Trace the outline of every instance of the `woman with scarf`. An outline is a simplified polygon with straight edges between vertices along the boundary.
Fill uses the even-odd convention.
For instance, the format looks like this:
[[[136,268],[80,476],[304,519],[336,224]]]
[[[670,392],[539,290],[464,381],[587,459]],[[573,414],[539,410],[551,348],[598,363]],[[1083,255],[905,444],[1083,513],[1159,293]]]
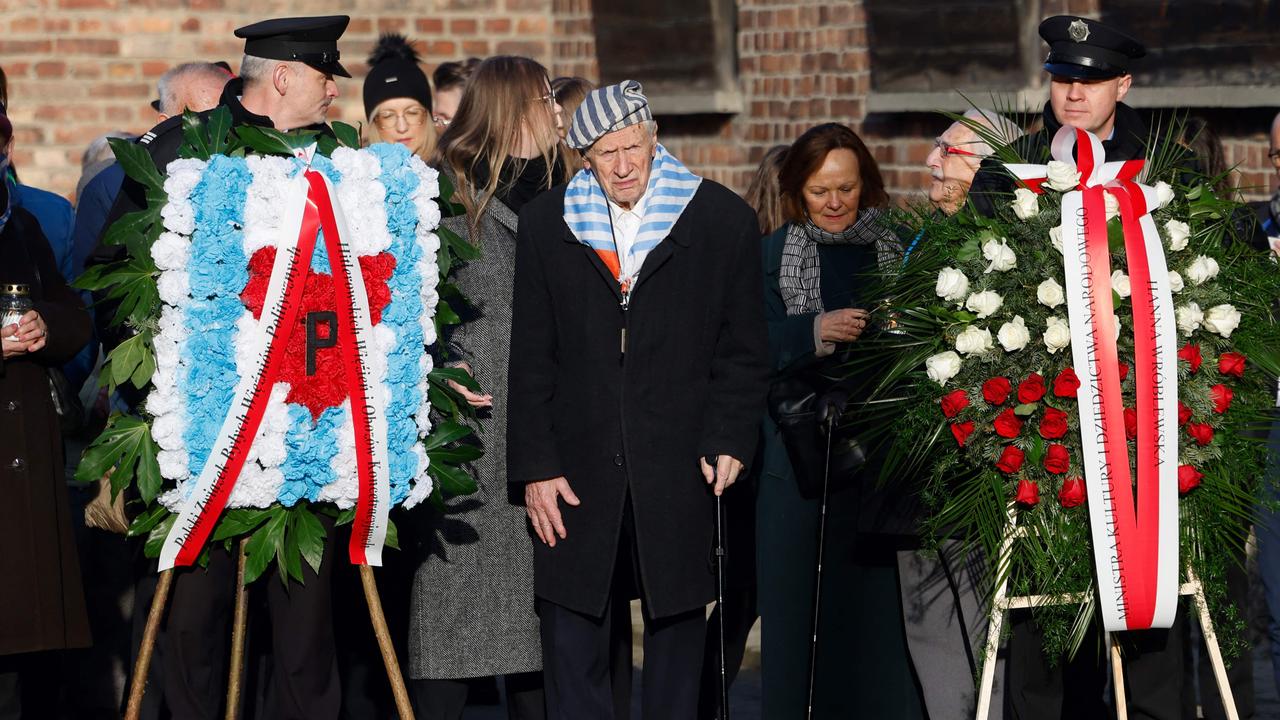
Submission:
[[[67,287],[35,216],[10,204],[10,185],[0,181],[0,294],[23,297],[32,303],[15,321],[7,317],[0,323],[0,482],[3,493],[0,511],[0,635],[0,717],[56,717],[60,676],[56,651],[90,646],[90,634],[73,535],[63,465],[63,450],[59,419],[51,398],[48,370],[68,361],[89,339],[90,322],[77,293]],[[7,172],[13,129],[0,105],[0,178]]]
[[[470,371],[482,389],[477,393],[455,386],[479,413],[484,456],[470,467],[478,492],[448,501],[444,513],[429,510],[425,557],[416,572],[410,620],[410,669],[419,719],[460,718],[470,678],[505,675],[508,708],[512,718],[544,718],[539,627],[534,605],[533,560],[523,507],[509,501],[506,468],[507,378],[518,213],[525,203],[565,179],[558,129],[561,120],[544,67],[527,58],[500,56],[487,59],[475,69],[456,115],[439,140],[434,165],[451,180],[466,214],[443,219],[443,224],[479,248],[480,257],[457,267],[454,277],[466,303],[451,302],[463,320],[444,337],[447,363]]]
[[[858,340],[867,330],[875,298],[866,296],[869,274],[894,265],[901,251],[896,235],[884,225],[883,210],[889,201],[878,167],[862,140],[845,125],[823,124],[804,133],[788,151],[778,176],[786,224],[764,239],[763,250],[767,319],[774,378],[764,430],[757,522],[759,609],[762,624],[763,718],[804,718],[808,698],[818,530],[826,446],[813,430],[799,438],[815,446],[807,458],[793,457],[801,443],[785,437],[774,417],[789,397],[824,393],[824,378],[840,378],[839,365],[858,352]],[[873,481],[849,470],[832,473],[826,523],[821,614],[813,696],[815,718],[857,717],[910,718],[922,716],[907,657],[896,577],[896,557],[883,522],[888,515]]]

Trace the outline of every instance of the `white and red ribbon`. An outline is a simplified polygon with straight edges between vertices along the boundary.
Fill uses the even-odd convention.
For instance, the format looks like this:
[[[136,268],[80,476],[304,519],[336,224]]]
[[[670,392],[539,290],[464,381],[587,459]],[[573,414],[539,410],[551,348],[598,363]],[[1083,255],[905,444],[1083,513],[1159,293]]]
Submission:
[[[1054,160],[1075,164],[1080,173],[1079,187],[1062,195],[1061,229],[1074,367],[1081,381],[1078,400],[1084,471],[1088,496],[1096,572],[1102,616],[1107,632],[1172,626],[1178,592],[1177,417],[1176,331],[1173,302],[1163,248],[1149,209],[1155,206],[1155,189],[1135,181],[1145,161],[1106,162],[1101,142],[1091,132],[1065,127],[1055,135],[1051,148]],[[1109,193],[1118,201],[1132,295],[1137,428],[1136,493],[1125,434],[1115,327],[1105,196]],[[1045,165],[1010,164],[1005,166],[1038,194],[1048,174]]]
[[[181,503],[178,516],[165,541],[159,560],[159,570],[194,564],[217,523],[258,434],[292,332],[296,332],[306,277],[318,234],[322,233],[334,280],[338,335],[353,417],[359,489],[349,551],[351,563],[380,565],[390,503],[385,402],[375,390],[368,373],[373,331],[367,295],[358,261],[348,244],[345,218],[327,177],[308,169],[292,179],[291,200],[285,204],[285,217],[263,307],[253,340],[256,351],[252,368],[241,376],[228,414],[193,490]]]

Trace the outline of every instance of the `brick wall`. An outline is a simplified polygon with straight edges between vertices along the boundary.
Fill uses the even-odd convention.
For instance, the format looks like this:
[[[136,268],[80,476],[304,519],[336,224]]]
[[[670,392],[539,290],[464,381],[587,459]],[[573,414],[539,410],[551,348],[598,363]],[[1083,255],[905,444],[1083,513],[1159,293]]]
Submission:
[[[155,119],[147,103],[154,97],[156,79],[172,64],[195,59],[224,59],[237,63],[242,48],[232,35],[233,28],[272,14],[347,13],[354,18],[342,42],[344,62],[357,78],[340,83],[341,98],[331,118],[360,121],[360,79],[366,70],[363,61],[380,31],[401,31],[419,42],[428,71],[441,61],[500,53],[526,54],[546,64],[553,75],[598,76],[590,0],[321,0],[257,2],[246,0],[0,0],[0,63],[9,75],[11,114],[18,128],[16,159],[26,181],[70,195],[79,175],[79,156],[90,139],[109,129],[144,131]],[[745,112],[738,115],[660,116],[662,141],[697,171],[741,191],[759,159],[770,146],[791,141],[804,130],[819,122],[847,122],[866,137],[896,198],[916,197],[928,178],[922,165],[932,139],[948,123],[927,113],[866,114],[870,75],[866,14],[859,0],[738,0],[738,62]],[[1260,198],[1277,184],[1265,157],[1270,111],[1208,112],[1224,136],[1229,162],[1243,166],[1239,182]],[[1044,0],[1044,13],[1069,12],[1097,15],[1099,0]]]

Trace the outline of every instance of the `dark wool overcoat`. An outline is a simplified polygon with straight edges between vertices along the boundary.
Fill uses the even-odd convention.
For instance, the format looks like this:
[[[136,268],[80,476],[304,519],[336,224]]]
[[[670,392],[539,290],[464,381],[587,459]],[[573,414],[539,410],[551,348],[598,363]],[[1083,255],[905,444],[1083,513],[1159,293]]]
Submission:
[[[593,251],[577,241],[563,219],[564,186],[543,194],[522,209],[518,230],[509,386],[508,477],[513,484],[564,476],[582,503],[576,508],[561,502],[567,536],[551,549],[535,538],[535,587],[537,596],[581,613],[603,615],[609,593],[628,494],[633,514],[639,577],[649,617],[663,617],[704,606],[713,598],[714,499],[699,472],[699,456],[724,453],[744,461],[752,459],[766,394],[769,359],[760,276],[759,229],[753,210],[725,187],[705,179],[669,234],[647,255],[627,311],[622,308],[618,283]]]
[[[0,361],[0,554],[0,655],[89,646],[90,635],[68,504],[59,421],[51,399],[47,370],[71,359],[89,339],[90,321],[78,295],[67,287],[58,270],[53,255],[34,217],[17,207],[0,235],[0,283],[20,283],[30,285],[34,306],[48,326],[48,344],[36,353]]]

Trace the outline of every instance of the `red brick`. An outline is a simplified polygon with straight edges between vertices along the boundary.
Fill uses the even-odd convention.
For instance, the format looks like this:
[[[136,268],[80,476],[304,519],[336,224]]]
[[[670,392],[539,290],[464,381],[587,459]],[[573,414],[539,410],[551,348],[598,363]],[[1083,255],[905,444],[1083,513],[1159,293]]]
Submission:
[[[546,17],[528,17],[526,18],[521,18],[518,22],[516,31],[518,35],[545,35],[548,31],[548,25]]]
[[[415,21],[415,31],[421,34],[436,34],[443,33],[444,29],[444,21],[438,18],[420,18]]]
[[[426,44],[426,55],[434,57],[447,57],[452,58],[457,52],[457,47],[455,42],[451,41],[434,41]]]
[[[180,26],[180,30],[183,32],[199,32],[201,28],[201,22],[198,18],[192,17],[183,21]]]
[[[52,49],[53,46],[50,40],[10,40],[0,39],[0,55],[19,55],[48,54]]]
[[[58,6],[63,9],[116,9],[119,5],[118,0],[58,0]]]
[[[119,41],[114,39],[68,38],[59,38],[56,42],[56,49],[59,54],[114,55],[118,55],[120,50]]]
[[[65,62],[55,61],[37,62],[34,67],[36,77],[41,79],[52,78],[59,78],[64,77],[67,73],[67,66]]]
[[[9,24],[9,30],[13,33],[32,33],[39,32],[41,25],[41,19],[37,17],[23,17],[11,20]]]
[[[450,21],[449,28],[452,35],[476,35],[478,27],[477,21],[473,19],[455,19]]]
[[[346,33],[356,35],[369,34],[372,30],[373,26],[371,18],[353,18],[349,24]]]
[[[461,45],[463,55],[469,56],[484,57],[490,54],[490,43],[486,40],[464,40]]]
[[[509,34],[512,28],[512,23],[510,19],[504,18],[489,18],[484,20],[483,29],[486,34]],[[562,32],[571,32],[570,28],[562,28]]]
[[[377,26],[379,33],[402,32],[407,28],[407,20],[404,18],[379,18],[377,21]]]

